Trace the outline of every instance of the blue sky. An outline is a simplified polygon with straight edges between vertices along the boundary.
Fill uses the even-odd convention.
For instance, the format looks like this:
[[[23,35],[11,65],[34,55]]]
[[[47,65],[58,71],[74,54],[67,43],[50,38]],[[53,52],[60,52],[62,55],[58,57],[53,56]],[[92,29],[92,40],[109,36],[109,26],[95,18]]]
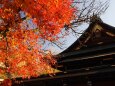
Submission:
[[[106,11],[101,17],[103,21],[104,22],[115,27],[115,0],[110,0],[110,4],[108,9]],[[105,0],[103,0],[103,1],[104,1]]]

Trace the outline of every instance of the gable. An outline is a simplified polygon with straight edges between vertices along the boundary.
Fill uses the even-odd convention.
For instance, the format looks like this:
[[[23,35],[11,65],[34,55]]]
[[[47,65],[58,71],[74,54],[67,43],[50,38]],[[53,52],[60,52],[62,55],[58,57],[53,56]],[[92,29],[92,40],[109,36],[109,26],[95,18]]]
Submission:
[[[64,51],[62,53],[72,52],[73,51],[82,49],[87,48],[99,46],[107,44],[115,43],[115,28],[102,22],[92,22],[86,30],[73,44],[68,48]]]
[[[82,45],[84,46],[79,46],[81,45],[77,46],[81,48],[84,47],[92,47],[101,45],[105,44],[109,44],[113,42],[115,42],[115,33],[114,33],[110,31],[98,24],[95,24],[93,28],[89,29],[91,30],[87,32],[88,34],[88,35],[84,37],[87,37],[83,40]]]

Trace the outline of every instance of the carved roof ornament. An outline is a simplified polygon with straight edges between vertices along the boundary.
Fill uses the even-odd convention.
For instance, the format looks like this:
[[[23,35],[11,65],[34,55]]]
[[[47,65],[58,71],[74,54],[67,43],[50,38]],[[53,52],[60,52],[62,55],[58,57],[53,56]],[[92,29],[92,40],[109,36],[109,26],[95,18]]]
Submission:
[[[94,22],[103,22],[100,17],[96,14],[92,14],[94,15],[90,17],[90,21],[91,23]]]

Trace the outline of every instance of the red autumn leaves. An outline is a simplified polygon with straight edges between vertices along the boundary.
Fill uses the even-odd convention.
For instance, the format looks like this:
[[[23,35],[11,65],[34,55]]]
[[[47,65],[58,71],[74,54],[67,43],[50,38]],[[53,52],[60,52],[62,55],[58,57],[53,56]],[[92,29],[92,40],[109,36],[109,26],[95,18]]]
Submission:
[[[47,40],[51,40],[55,39],[52,37],[55,36],[58,34],[65,24],[69,24],[73,17],[74,8],[71,7],[72,3],[72,1],[70,0],[1,0],[0,5],[0,75],[4,78],[23,77],[37,76],[42,74],[45,73],[49,73],[53,72],[53,69],[51,67],[51,63],[53,64],[56,62],[55,61],[51,56],[50,54],[44,54],[44,53],[41,49],[42,45],[38,43],[39,38],[43,38]],[[27,24],[29,19],[31,19],[32,23],[37,27],[35,28],[29,27],[28,23],[27,25],[27,28],[23,27],[23,22],[27,21]],[[25,13],[24,16],[26,17],[22,18],[23,15],[19,13],[21,11]]]

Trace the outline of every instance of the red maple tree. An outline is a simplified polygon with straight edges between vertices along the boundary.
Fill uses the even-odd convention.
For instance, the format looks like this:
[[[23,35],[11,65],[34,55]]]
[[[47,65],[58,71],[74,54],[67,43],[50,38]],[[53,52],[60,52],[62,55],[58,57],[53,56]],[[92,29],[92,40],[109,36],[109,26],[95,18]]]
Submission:
[[[40,37],[41,38],[51,40],[57,40],[52,36],[56,36],[58,34],[65,24],[69,24],[73,17],[74,8],[72,8],[72,0],[1,0],[0,3],[0,75],[1,77],[6,79],[6,78],[10,79],[16,77],[28,77],[41,75],[44,71],[45,72],[49,73],[53,71],[50,66],[50,65],[55,63],[55,60],[48,54],[44,54],[44,53],[41,49],[42,45],[40,45],[38,41]],[[32,26],[35,26],[35,28],[32,28]],[[28,22],[31,21],[31,23]]]

